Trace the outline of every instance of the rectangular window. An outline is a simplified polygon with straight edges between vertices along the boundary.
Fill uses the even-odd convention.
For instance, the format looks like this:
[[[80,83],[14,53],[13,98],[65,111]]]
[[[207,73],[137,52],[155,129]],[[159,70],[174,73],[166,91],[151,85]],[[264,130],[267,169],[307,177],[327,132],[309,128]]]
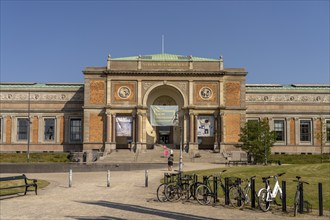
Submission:
[[[28,118],[18,118],[17,121],[17,139],[20,141],[29,139],[28,138],[28,133],[29,127],[28,129],[29,123],[29,122]]]
[[[285,131],[284,124],[285,126],[284,120],[274,120],[274,130],[276,134],[276,141],[285,141]]]
[[[82,123],[81,119],[70,119],[70,141],[74,142],[81,141],[82,139]]]
[[[55,123],[55,119],[51,118],[47,118],[45,119],[44,120],[44,140],[47,141],[53,141],[54,139]]]
[[[0,143],[2,140],[2,133],[3,129],[2,128],[3,122],[1,121],[3,121],[1,117],[0,119]]]
[[[326,123],[326,141],[329,142],[330,142],[330,120],[327,120]]]
[[[311,121],[309,120],[301,120],[300,123],[300,141],[305,142],[310,142],[311,140]]]

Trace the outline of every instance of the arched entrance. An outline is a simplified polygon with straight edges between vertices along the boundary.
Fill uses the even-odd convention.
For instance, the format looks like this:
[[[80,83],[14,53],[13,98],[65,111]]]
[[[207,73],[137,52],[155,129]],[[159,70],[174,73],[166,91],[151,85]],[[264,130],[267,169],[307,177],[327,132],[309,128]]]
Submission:
[[[183,119],[183,115],[182,108],[184,104],[184,100],[182,95],[178,89],[172,86],[166,85],[160,85],[160,86],[153,88],[151,92],[148,94],[147,103],[148,109],[147,128],[150,127],[147,130],[147,146],[150,147],[155,144],[164,144],[169,147],[174,148],[179,148],[180,144],[180,130],[178,126],[150,126],[150,118],[149,111],[150,105],[177,105],[179,110],[178,114],[179,126],[184,126]]]

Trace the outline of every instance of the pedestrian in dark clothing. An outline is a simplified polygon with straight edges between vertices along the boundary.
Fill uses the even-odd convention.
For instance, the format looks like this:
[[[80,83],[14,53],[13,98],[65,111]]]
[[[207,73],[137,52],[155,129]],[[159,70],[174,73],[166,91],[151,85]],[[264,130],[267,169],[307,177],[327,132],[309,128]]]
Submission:
[[[174,155],[173,154],[170,154],[169,158],[168,156],[168,170],[171,171],[173,166],[174,159]]]

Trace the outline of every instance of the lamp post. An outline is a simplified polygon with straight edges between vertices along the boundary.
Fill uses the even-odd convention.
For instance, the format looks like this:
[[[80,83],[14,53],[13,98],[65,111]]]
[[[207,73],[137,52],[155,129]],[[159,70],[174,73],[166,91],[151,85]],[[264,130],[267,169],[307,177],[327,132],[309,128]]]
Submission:
[[[175,119],[174,119],[177,123],[178,128],[179,126],[180,132],[180,151],[179,166],[179,172],[182,172],[183,170],[183,149],[181,148],[183,148],[182,144],[183,146],[182,141],[182,127],[179,122],[178,111],[177,111],[175,115]]]
[[[28,92],[28,117],[27,121],[28,125],[27,134],[27,162],[29,162],[30,158],[30,126],[31,122],[30,117],[30,89]]]
[[[183,146],[182,141],[182,126],[179,125],[180,131],[180,152],[179,167],[179,172],[182,172],[183,168],[183,151],[182,146],[183,148],[182,144]]]

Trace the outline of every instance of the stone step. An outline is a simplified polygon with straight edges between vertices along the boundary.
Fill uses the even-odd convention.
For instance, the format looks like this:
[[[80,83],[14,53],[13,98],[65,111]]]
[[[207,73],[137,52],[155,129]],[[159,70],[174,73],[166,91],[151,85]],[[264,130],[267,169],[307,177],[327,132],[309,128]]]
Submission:
[[[112,152],[112,153],[100,158],[97,162],[104,163],[167,163],[167,157],[165,157],[163,147],[157,146],[153,149],[149,149],[145,151],[140,151],[136,152],[128,150],[117,150]],[[197,150],[199,151],[185,153],[187,152],[183,151],[182,155],[183,161],[201,163],[225,163],[226,161],[222,154],[218,153],[214,153],[213,151],[209,150]],[[174,159],[175,163],[179,161],[180,154],[180,150],[176,149],[173,149]]]

